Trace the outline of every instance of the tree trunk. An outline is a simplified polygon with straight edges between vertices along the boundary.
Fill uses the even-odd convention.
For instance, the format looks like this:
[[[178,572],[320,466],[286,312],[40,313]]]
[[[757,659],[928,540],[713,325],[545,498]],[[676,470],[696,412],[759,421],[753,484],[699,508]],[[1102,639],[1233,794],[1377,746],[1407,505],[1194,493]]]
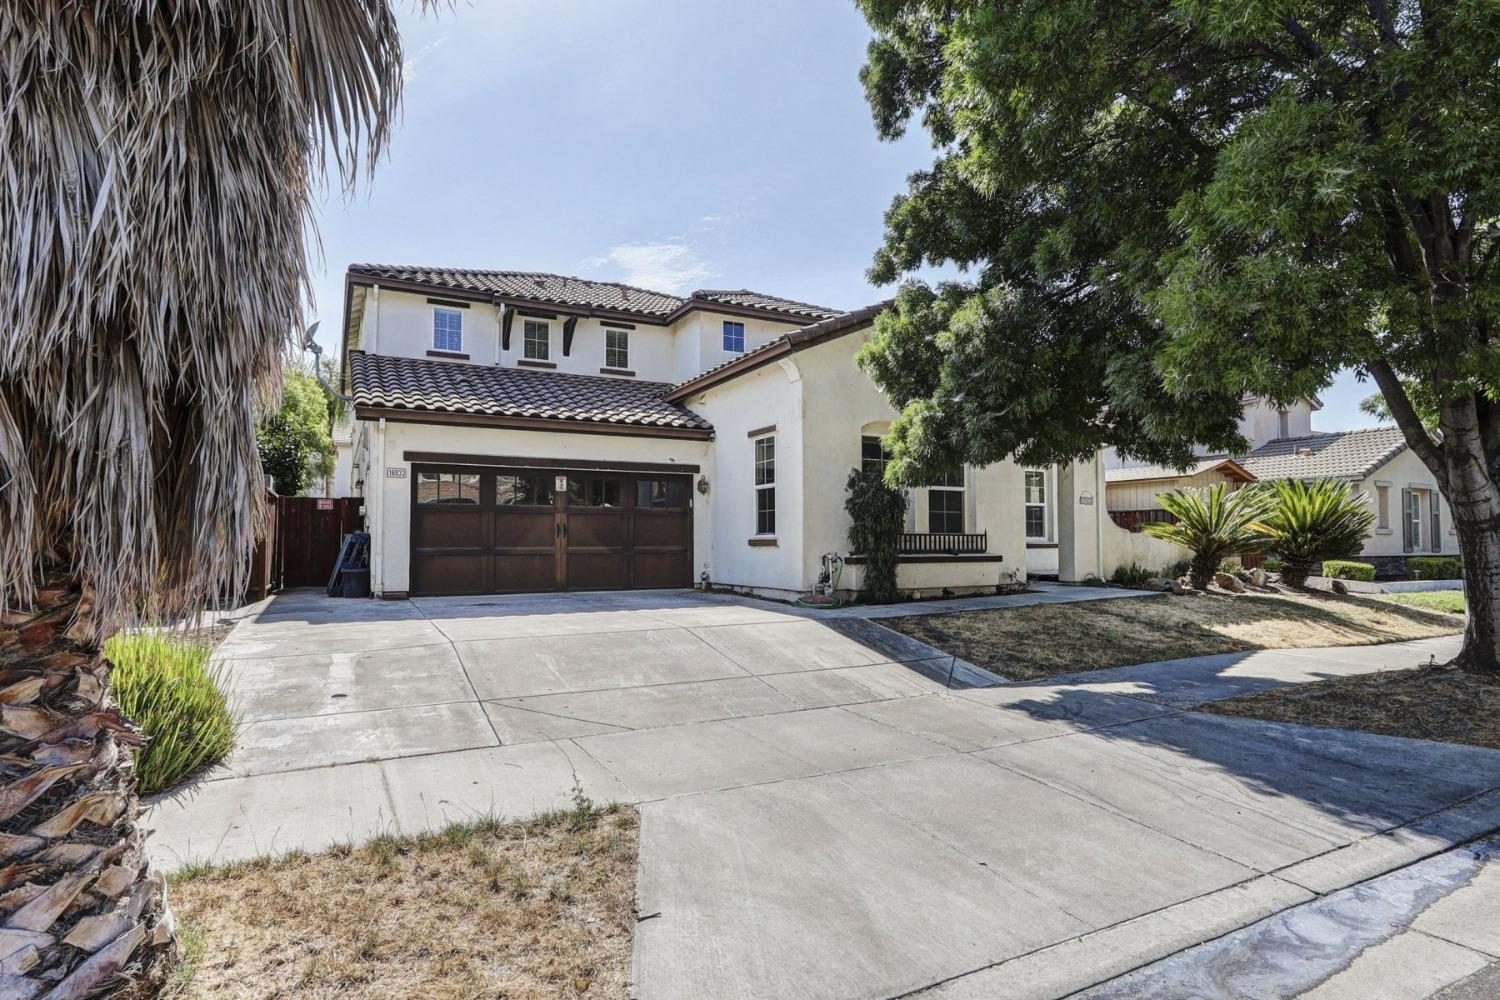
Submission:
[[[53,575],[30,610],[9,613],[0,622],[0,876],[0,998],[75,1000],[153,969],[173,937],[173,920],[165,905],[165,880],[147,865],[131,748],[142,740],[114,703],[107,687],[109,667],[87,624],[88,603],[75,580]]]
[[[1500,494],[1500,490],[1490,489],[1487,496],[1463,496],[1454,488],[1449,498],[1463,564],[1463,582],[1468,615],[1461,652],[1455,662],[1465,669],[1476,672],[1500,672]],[[1477,521],[1472,515],[1476,511],[1482,514]]]
[[[1302,556],[1290,556],[1282,555],[1281,560],[1280,574],[1282,583],[1295,589],[1301,589],[1305,588],[1307,580],[1311,574],[1315,561]]]
[[[1211,557],[1195,556],[1190,564],[1189,579],[1192,586],[1199,591],[1205,591],[1212,582],[1221,560],[1218,556]]]

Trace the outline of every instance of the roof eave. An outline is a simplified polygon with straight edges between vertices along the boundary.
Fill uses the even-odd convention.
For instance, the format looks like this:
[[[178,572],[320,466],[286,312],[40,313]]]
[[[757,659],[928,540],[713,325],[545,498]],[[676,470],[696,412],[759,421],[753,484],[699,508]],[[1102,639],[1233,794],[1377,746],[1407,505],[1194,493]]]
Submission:
[[[709,440],[714,436],[713,428],[681,427],[649,424],[578,420],[552,417],[532,417],[445,410],[434,410],[355,404],[356,419],[367,420],[384,419],[394,422],[451,425],[475,425],[512,429],[684,439]]]

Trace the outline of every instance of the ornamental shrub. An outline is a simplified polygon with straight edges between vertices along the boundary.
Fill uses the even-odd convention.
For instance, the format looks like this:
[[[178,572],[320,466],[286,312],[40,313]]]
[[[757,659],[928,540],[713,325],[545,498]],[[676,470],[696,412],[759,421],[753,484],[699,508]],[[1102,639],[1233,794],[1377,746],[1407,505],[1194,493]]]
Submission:
[[[1461,560],[1456,557],[1434,556],[1417,556],[1407,558],[1406,562],[1408,571],[1413,577],[1430,580],[1457,580],[1463,578]]]
[[[866,556],[863,595],[865,599],[877,603],[891,602],[899,598],[897,583],[898,553],[905,522],[906,498],[904,492],[889,486],[878,471],[853,469],[847,481],[845,508],[851,519],[848,540],[851,552]]]
[[[1376,574],[1376,569],[1373,564],[1355,561],[1343,560],[1325,560],[1322,567],[1322,574],[1325,578],[1366,582],[1373,582]]]

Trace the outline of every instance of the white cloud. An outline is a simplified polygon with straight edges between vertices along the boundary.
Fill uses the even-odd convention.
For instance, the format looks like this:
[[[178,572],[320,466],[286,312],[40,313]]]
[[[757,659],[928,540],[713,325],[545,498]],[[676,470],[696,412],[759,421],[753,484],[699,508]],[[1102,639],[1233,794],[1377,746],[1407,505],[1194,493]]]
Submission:
[[[611,247],[602,255],[582,262],[586,270],[608,269],[614,271],[624,283],[661,291],[681,294],[701,286],[717,272],[694,248],[686,244],[665,242],[621,244]]]
[[[416,78],[421,64],[432,52],[444,45],[447,40],[447,35],[439,37],[433,41],[422,46],[404,60],[402,67],[402,74],[403,82],[410,82]]]

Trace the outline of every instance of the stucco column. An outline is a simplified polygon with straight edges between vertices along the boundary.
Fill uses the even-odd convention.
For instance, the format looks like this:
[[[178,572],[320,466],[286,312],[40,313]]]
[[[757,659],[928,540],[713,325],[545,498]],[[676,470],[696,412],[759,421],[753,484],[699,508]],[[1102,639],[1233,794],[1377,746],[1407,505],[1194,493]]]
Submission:
[[[1058,577],[1060,582],[1080,583],[1101,575],[1101,536],[1100,521],[1104,508],[1103,498],[1104,494],[1102,465],[1097,456],[1089,460],[1057,466]]]

